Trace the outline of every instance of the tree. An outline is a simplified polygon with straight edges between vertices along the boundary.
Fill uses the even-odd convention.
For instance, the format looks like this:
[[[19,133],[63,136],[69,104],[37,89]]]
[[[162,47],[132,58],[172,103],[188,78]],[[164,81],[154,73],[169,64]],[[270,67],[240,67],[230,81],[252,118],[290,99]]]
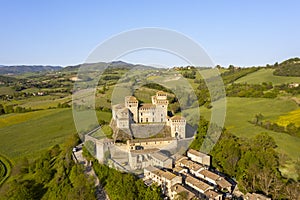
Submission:
[[[264,116],[260,113],[255,115],[255,119],[254,123],[257,125],[261,125],[262,121],[264,117]]]
[[[263,150],[272,149],[277,147],[275,140],[270,136],[269,137],[268,133],[262,132],[264,133],[261,133],[255,136],[253,140],[253,146],[256,148],[260,149],[262,148]]]

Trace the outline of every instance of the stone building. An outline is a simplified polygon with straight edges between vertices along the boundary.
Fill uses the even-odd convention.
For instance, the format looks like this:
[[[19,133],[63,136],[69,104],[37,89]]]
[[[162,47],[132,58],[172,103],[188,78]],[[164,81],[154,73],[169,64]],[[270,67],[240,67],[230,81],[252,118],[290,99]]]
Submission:
[[[185,199],[188,200],[193,200],[198,199],[195,194],[190,191],[183,186],[179,184],[177,184],[171,187],[171,197],[169,198],[174,199],[178,199],[177,196],[177,195],[181,193],[185,193]]]
[[[151,97],[152,103],[139,104],[138,100],[133,96],[129,96],[125,97],[125,104],[119,104],[112,106],[112,115],[113,119],[116,123],[117,128],[122,129],[126,129],[130,130],[132,124],[164,124],[169,127],[170,127],[171,131],[171,137],[181,139],[186,137],[186,122],[185,118],[178,116],[168,117],[167,112],[168,105],[169,103],[167,99],[167,94],[162,91],[158,91],[155,95]]]
[[[194,161],[203,165],[210,166],[211,164],[211,157],[208,155],[198,151],[191,149],[189,149],[187,153],[187,156],[193,161]]]
[[[160,152],[159,153],[159,149],[155,148],[152,149],[130,150],[129,155],[129,164],[131,168],[132,169],[136,170],[137,169],[142,169],[149,166],[154,166],[160,168],[167,168],[172,169],[172,165],[173,161],[171,158]]]
[[[162,187],[162,190],[165,195],[171,196],[172,194],[172,189],[171,191],[172,186],[176,185],[177,184],[181,184],[182,182],[182,177],[175,174],[171,172],[162,170],[158,168],[151,166],[147,166],[149,167],[144,168],[144,178],[145,180],[149,179],[155,182]]]
[[[184,117],[178,116],[174,116],[172,117],[167,119],[167,125],[171,127],[171,136],[175,138],[181,138],[179,139],[185,138],[186,132],[186,121]]]

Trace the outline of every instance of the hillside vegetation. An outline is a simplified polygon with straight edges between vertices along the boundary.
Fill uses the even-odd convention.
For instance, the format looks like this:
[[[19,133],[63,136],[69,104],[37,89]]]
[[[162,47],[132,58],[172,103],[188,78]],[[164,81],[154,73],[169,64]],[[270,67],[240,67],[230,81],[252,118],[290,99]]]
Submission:
[[[274,75],[281,76],[287,76],[296,77],[300,77],[300,58],[291,58],[279,64],[280,65],[275,64],[274,66],[275,68]]]
[[[70,136],[76,133],[83,135],[94,127],[76,131],[72,113],[72,106],[79,109],[82,120],[78,121],[79,125],[88,124],[90,120],[88,111],[91,107],[85,107],[81,103],[87,101],[85,94],[72,104],[72,95],[75,91],[73,87],[76,81],[82,81],[82,88],[88,88],[91,79],[99,74],[93,71],[98,67],[110,65],[99,81],[96,90],[95,110],[100,125],[104,127],[107,135],[111,137],[112,132],[108,125],[111,119],[111,104],[115,104],[114,97],[120,97],[122,104],[125,95],[129,95],[128,91],[142,102],[150,102],[151,98],[159,89],[168,92],[169,108],[170,114],[180,114],[187,107],[187,120],[194,125],[200,124],[194,117],[199,104],[202,118],[199,133],[204,131],[207,124],[204,120],[210,119],[212,109],[217,109],[221,105],[217,102],[224,94],[211,94],[197,67],[181,67],[174,70],[154,69],[120,62],[84,65],[92,70],[78,78],[76,72],[81,65],[68,67],[59,71],[49,72],[42,75],[38,73],[26,74],[15,76],[0,76],[0,153],[9,159],[14,167],[21,171],[16,177],[14,173],[3,185],[6,195],[17,198],[13,191],[19,191],[23,199],[29,197],[49,199],[73,197],[77,198],[74,192],[80,181],[90,181],[81,176],[79,180],[72,176],[82,174],[82,169],[70,161],[69,151],[62,146]],[[300,128],[299,117],[299,106],[296,101],[300,94],[300,87],[290,87],[289,83],[300,83],[299,77],[279,76],[272,74],[281,66],[297,65],[298,60],[281,63],[277,66],[243,68],[231,66],[225,69],[219,66],[222,78],[225,86],[227,98],[227,107],[224,134],[212,153],[214,167],[236,178],[240,183],[242,191],[255,192],[262,192],[272,197],[285,198],[288,193],[287,188],[296,188],[299,181],[300,139],[297,134],[290,134],[286,129],[296,129]],[[136,195],[141,197],[145,194],[149,200],[152,194],[159,200],[157,187],[147,189],[135,176],[123,174],[95,163],[95,169],[100,181],[107,190],[112,199],[129,195],[128,199]],[[199,150],[201,142],[205,136],[198,135],[191,146]],[[133,83],[135,89],[127,91],[121,87],[116,91],[117,82],[127,88],[129,81]],[[284,127],[276,130],[264,126],[266,122],[276,123]],[[256,143],[263,142],[267,139],[269,147],[260,152]],[[263,185],[263,175],[270,177],[272,182],[270,189]],[[137,191],[128,193],[120,189],[125,182],[127,189],[132,188]],[[276,191],[277,184],[284,180],[284,187]],[[178,91],[177,95],[186,94],[181,96],[177,96],[169,89],[175,87]],[[95,188],[86,185],[92,195]],[[139,73],[136,67],[143,68],[143,75]],[[0,176],[6,170],[0,165]],[[252,173],[253,169],[262,169],[256,171],[259,177]],[[57,182],[62,183],[61,187],[53,185]],[[85,198],[91,198],[89,194],[85,193]],[[146,76],[145,82],[140,80]],[[57,192],[62,196],[54,196]],[[257,184],[252,187],[251,182]]]

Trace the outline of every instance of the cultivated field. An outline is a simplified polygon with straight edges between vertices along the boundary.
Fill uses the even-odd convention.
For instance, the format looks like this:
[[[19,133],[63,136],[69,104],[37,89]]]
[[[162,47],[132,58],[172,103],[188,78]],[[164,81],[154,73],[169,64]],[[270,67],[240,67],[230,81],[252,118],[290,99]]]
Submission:
[[[12,114],[0,116],[0,147],[1,145],[0,153],[9,158],[13,163],[24,156],[31,158],[36,156],[44,150],[56,144],[60,144],[64,142],[68,136],[77,132],[74,123],[72,111],[69,107],[65,109],[54,109],[38,111],[26,113]],[[97,111],[96,113],[98,118],[108,122],[111,117],[111,113]],[[88,121],[88,115],[86,119]]]

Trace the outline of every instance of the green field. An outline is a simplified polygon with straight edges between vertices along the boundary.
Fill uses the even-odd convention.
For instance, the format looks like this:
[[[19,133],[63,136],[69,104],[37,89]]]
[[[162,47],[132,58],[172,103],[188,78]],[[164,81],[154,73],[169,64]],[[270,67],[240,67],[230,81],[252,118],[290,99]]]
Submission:
[[[24,156],[31,157],[37,156],[40,152],[56,144],[60,144],[70,135],[75,132],[74,122],[73,122],[71,109],[58,109],[54,110],[46,110],[50,113],[43,113],[46,111],[37,111],[33,113],[37,115],[40,113],[45,116],[38,117],[28,118],[24,121],[16,124],[10,125],[0,128],[0,135],[1,139],[0,141],[1,151],[0,153],[6,156],[14,162],[20,158]],[[24,116],[18,114],[20,118],[24,118]]]
[[[57,106],[60,102],[61,104],[67,102],[71,101],[71,96],[67,96],[65,95],[60,97],[52,94],[53,95],[45,96],[37,96],[28,98],[24,100],[20,100],[18,103],[23,107],[27,108],[31,107],[33,109],[46,109],[50,107],[57,107]],[[64,97],[65,96],[67,97]]]
[[[7,105],[11,104],[16,105],[27,108],[36,109],[47,109],[50,107],[58,107],[56,106],[60,103],[70,102],[71,100],[71,96],[63,95],[60,96],[59,94],[50,94],[52,95],[40,96],[35,96],[29,97],[25,99],[17,100],[13,100],[8,102],[6,101],[0,101],[0,104]]]
[[[264,82],[272,82],[274,85],[286,83],[290,83],[294,82],[299,83],[300,81],[300,77],[294,77],[278,76],[274,76],[273,73],[274,69],[261,69],[253,73],[249,74],[244,77],[241,78],[234,82],[236,83],[240,83],[257,84]]]
[[[35,157],[42,151],[56,144],[60,144],[64,142],[68,136],[77,132],[75,128],[72,111],[69,107],[68,109],[54,109],[38,111],[26,113],[4,115],[0,117],[0,147],[1,145],[0,153],[9,158],[13,163],[24,156],[31,158]],[[111,113],[103,112],[97,112],[97,117],[106,121],[109,121],[111,117]],[[86,120],[89,119],[87,115]]]
[[[5,115],[1,115],[0,118],[0,128],[17,124],[28,121],[29,120],[33,120],[45,117],[48,115],[50,115],[54,114],[58,112],[58,110],[54,109],[52,110],[44,110],[31,112],[23,113],[13,113]]]
[[[298,107],[292,100],[284,99],[274,99],[252,98],[248,98],[229,97],[227,100],[227,108],[225,122],[225,127],[231,132],[239,137],[244,137],[248,138],[252,137],[261,132],[266,132],[270,134],[275,140],[278,146],[278,152],[287,155],[290,159],[293,164],[300,156],[300,138],[295,137],[287,134],[270,131],[258,126],[256,126],[248,122],[252,120],[256,114],[260,113],[263,114],[265,120],[277,120],[280,116],[285,115],[294,110],[298,109]],[[282,171],[286,172],[286,175],[290,177],[296,177],[292,170],[294,166],[290,164],[284,167],[288,167],[291,169],[286,169],[282,168]],[[210,113],[211,111],[204,107],[201,107],[200,111],[200,115],[204,116],[206,119],[210,119]],[[195,112],[195,109],[193,109],[188,111],[191,113]],[[219,104],[214,104],[215,108],[218,108]]]
[[[16,92],[10,87],[9,87],[1,86],[0,89],[0,95],[12,95]]]

